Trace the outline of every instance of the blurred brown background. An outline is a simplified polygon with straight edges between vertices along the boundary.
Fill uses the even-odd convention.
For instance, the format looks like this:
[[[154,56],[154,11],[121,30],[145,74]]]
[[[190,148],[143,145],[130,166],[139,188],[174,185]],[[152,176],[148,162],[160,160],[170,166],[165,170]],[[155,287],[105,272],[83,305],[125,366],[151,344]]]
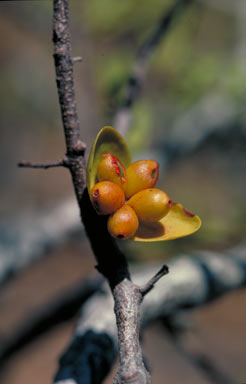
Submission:
[[[148,262],[150,255],[158,260],[180,253],[188,253],[196,249],[223,251],[243,241],[245,232],[245,145],[246,141],[245,112],[246,7],[245,0],[197,0],[186,10],[154,52],[140,95],[132,109],[133,125],[128,140],[135,159],[145,156],[159,159],[162,176],[158,185],[167,191],[171,197],[199,215],[203,221],[202,229],[192,237],[162,244],[144,244],[128,242],[124,245],[131,261]],[[42,170],[18,169],[16,165],[22,159],[35,161],[56,160],[64,154],[65,148],[56,89],[52,51],[52,1],[48,0],[30,1],[0,1],[1,118],[0,163],[0,262],[2,266],[9,248],[15,249],[12,263],[18,263],[18,236],[34,236],[32,230],[42,215],[74,198],[69,173],[62,169]],[[98,0],[82,1],[70,0],[70,13],[73,55],[83,57],[83,61],[75,65],[76,96],[83,140],[88,144],[88,152],[94,137],[102,126],[111,125],[115,111],[124,98],[124,88],[139,48],[156,26],[159,19],[174,1],[152,0],[132,1]],[[76,230],[71,236],[45,252],[27,268],[23,268],[2,284],[0,294],[0,340],[6,342],[18,327],[49,300],[92,272],[95,261],[83,233]],[[222,299],[192,312],[191,317],[197,332],[185,335],[183,342],[186,348],[201,348],[221,370],[233,377],[236,383],[246,382],[246,365],[245,294],[243,290],[229,294]],[[55,372],[57,359],[70,339],[76,318],[73,318],[42,334],[12,355],[0,370],[0,381],[6,384],[50,383]],[[153,383],[163,383],[164,374],[168,383],[210,383],[173,344],[162,325],[158,323],[145,332],[144,346],[153,371]],[[172,155],[167,163],[166,153],[167,147]],[[79,226],[78,213],[73,222]],[[194,143],[186,140],[195,136]]]

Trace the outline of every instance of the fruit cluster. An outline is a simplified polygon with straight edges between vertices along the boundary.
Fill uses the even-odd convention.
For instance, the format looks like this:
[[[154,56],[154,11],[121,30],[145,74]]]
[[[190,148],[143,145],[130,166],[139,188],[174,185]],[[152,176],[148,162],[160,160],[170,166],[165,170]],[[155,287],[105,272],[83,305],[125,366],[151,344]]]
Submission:
[[[102,155],[97,168],[97,178],[98,182],[93,186],[90,192],[90,197],[93,205],[96,211],[99,215],[110,215],[108,221],[108,231],[114,238],[125,239],[130,238],[134,236],[139,226],[139,220],[143,222],[157,222],[167,214],[172,206],[172,202],[166,193],[159,189],[153,188],[157,181],[159,174],[159,166],[157,162],[152,160],[143,160],[134,162],[126,169],[119,159],[108,152]]]

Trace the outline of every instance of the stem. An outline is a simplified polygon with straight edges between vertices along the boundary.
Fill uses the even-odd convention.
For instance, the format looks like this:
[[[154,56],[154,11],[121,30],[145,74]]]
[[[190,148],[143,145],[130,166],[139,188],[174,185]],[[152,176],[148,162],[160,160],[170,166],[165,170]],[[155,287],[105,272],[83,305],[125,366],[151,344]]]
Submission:
[[[54,0],[53,36],[57,86],[64,130],[67,150],[68,167],[71,173],[75,191],[80,208],[81,216],[85,226],[86,231],[98,263],[98,269],[106,277],[113,292],[115,303],[115,311],[119,337],[120,361],[121,362],[120,369],[115,382],[120,383],[131,383],[134,377],[134,383],[150,383],[150,377],[144,367],[139,339],[139,311],[141,302],[143,297],[139,287],[136,287],[130,280],[130,274],[125,256],[119,250],[116,243],[107,231],[106,218],[98,216],[91,205],[88,193],[86,189],[84,154],[85,146],[80,140],[79,123],[76,108],[73,75],[73,61],[71,55],[71,47],[69,29],[68,4],[68,0]],[[127,362],[131,362],[130,366]],[[140,378],[144,377],[144,381]]]
[[[54,0],[53,28],[54,57],[56,73],[56,80],[64,131],[67,151],[66,155],[68,160],[68,167],[71,173],[73,183],[76,196],[79,203],[80,203],[86,184],[86,178],[84,154],[86,146],[80,139],[80,129],[77,111],[74,87],[73,62],[71,54],[71,46],[69,26],[69,0]]]
[[[50,168],[59,167],[67,167],[68,165],[68,161],[64,156],[64,159],[54,162],[41,162],[37,163],[26,161],[20,161],[18,164],[19,167],[26,168],[46,169]]]
[[[163,265],[161,269],[149,280],[149,282],[142,287],[141,290],[142,295],[145,296],[148,292],[149,294],[150,290],[154,288],[154,286],[158,281],[159,280],[169,272],[169,270],[167,266],[165,265]]]
[[[128,384],[132,383],[145,384],[151,384],[151,378],[149,373],[144,366],[142,352],[139,340],[140,308],[142,302],[143,296],[139,287],[126,279],[113,290],[113,294],[115,302],[115,313],[117,321],[119,349],[119,360],[120,364],[119,369],[113,381],[114,384]]]
[[[123,136],[126,135],[131,126],[132,122],[131,109],[138,98],[152,57],[156,49],[160,43],[167,35],[167,34],[174,23],[186,8],[194,0],[176,0],[170,7],[161,17],[156,27],[153,32],[140,48],[133,67],[128,79],[125,91],[125,97],[121,107],[117,110],[114,118],[113,125]]]

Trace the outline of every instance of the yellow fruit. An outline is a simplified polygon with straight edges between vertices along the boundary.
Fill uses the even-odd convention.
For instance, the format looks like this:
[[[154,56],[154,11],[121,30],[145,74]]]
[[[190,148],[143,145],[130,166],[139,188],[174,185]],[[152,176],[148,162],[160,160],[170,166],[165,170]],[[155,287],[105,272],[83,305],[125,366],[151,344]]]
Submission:
[[[154,187],[157,181],[159,174],[159,165],[156,161],[150,160],[142,160],[132,163],[126,170],[126,179],[127,181],[123,188],[127,198],[130,198],[131,196],[144,189],[150,188]]]
[[[109,181],[104,181],[96,184],[94,186],[91,190],[90,195],[91,201],[94,207],[98,214],[105,215],[111,214],[121,207],[125,203],[125,198],[123,190],[116,184]]]
[[[169,211],[172,205],[172,202],[168,196],[165,192],[159,189],[146,189],[137,193],[130,198],[127,203],[129,205],[133,208],[137,215],[140,220],[146,222],[151,222],[158,221],[166,215]]]
[[[97,177],[99,181],[109,181],[113,182],[121,187],[126,183],[126,179],[125,168],[121,161],[116,157],[109,153],[104,153],[106,154],[103,154],[97,168]]]
[[[116,238],[121,239],[127,239],[133,237],[138,228],[138,219],[136,214],[133,209],[129,206],[128,205],[124,205],[111,216],[109,217],[108,222],[108,230],[111,235]]]

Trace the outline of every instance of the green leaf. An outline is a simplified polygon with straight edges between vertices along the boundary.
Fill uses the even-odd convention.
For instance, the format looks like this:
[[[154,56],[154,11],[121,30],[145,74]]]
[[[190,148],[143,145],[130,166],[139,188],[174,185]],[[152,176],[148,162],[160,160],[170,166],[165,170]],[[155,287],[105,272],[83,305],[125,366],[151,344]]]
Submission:
[[[96,137],[91,150],[88,161],[87,168],[87,186],[89,193],[92,188],[96,182],[97,167],[102,155],[106,153],[110,153],[119,159],[120,159],[126,169],[130,164],[131,160],[130,155],[127,144],[122,137],[116,130],[111,127],[103,127],[100,131]]]
[[[184,208],[181,204],[175,203],[172,207],[167,215],[159,221],[155,222],[145,223],[141,222],[139,226],[138,230],[133,240],[138,241],[146,242],[161,241],[165,241],[174,239],[186,236],[191,234],[195,232],[200,228],[201,224],[201,219]]]

